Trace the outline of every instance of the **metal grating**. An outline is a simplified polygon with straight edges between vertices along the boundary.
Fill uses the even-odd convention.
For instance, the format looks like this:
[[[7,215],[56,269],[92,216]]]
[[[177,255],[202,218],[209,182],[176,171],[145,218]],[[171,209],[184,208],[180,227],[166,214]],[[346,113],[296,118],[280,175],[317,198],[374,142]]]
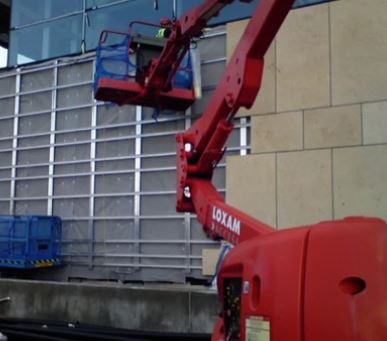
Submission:
[[[120,107],[110,104],[98,103],[93,100],[92,87],[94,56],[90,55],[21,68],[0,75],[0,214],[53,214],[63,217],[63,252],[67,266],[55,273],[55,279],[64,280],[73,277],[108,279],[185,282],[186,277],[201,278],[201,251],[203,247],[217,247],[216,243],[208,240],[193,215],[175,213],[175,134],[189,127],[202,112],[225,65],[226,43],[224,27],[208,33],[198,45],[202,61],[203,98],[194,105],[189,113],[171,113],[155,122],[150,109],[130,106]],[[245,118],[239,121],[228,145],[230,154],[245,154],[249,151],[248,140],[249,121]],[[215,174],[215,183],[224,193],[225,181],[225,166],[223,160]]]

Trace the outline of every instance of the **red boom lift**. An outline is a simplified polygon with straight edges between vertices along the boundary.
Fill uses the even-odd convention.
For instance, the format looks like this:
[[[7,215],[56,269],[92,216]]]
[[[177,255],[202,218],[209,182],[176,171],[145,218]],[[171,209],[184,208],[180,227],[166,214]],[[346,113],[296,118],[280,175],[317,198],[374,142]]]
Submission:
[[[224,260],[218,278],[219,297],[222,309],[213,334],[212,341],[383,341],[387,340],[387,223],[378,218],[351,217],[336,221],[322,222],[315,225],[279,231],[226,204],[211,182],[214,168],[224,154],[224,145],[233,128],[232,118],[241,106],[251,108],[260,87],[264,62],[264,55],[293,4],[294,0],[261,0],[244,33],[211,100],[202,116],[191,128],[177,136],[177,210],[181,212],[196,212],[198,219],[210,237],[224,239],[236,245]],[[140,79],[124,81],[120,84],[115,80],[99,79],[96,90],[96,99],[112,99],[118,103],[140,104],[153,107],[161,106],[174,108],[174,96],[181,97],[173,86],[172,79],[192,39],[199,36],[209,20],[234,0],[207,0],[203,4],[184,14],[177,20],[162,24],[171,31],[159,58],[153,58],[141,72],[146,75]]]

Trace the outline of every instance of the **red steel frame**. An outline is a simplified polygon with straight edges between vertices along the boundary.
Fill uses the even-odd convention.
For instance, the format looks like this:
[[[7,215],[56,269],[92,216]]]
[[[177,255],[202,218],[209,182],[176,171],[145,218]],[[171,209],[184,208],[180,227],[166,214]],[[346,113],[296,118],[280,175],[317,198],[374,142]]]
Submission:
[[[240,107],[251,107],[260,88],[264,63],[264,56],[286,16],[292,7],[294,0],[261,0],[248,25],[202,117],[187,131],[177,135],[177,210],[183,212],[196,212],[198,219],[210,237],[224,239],[237,246],[226,256],[218,277],[218,285],[222,311],[214,330],[212,341],[268,340],[275,341],[378,341],[387,340],[387,296],[385,292],[387,285],[387,223],[381,219],[357,217],[321,223],[277,232],[271,227],[226,204],[211,182],[214,168],[223,156],[225,143],[233,128],[232,119]],[[150,106],[156,101],[150,97],[171,91],[171,80],[189,46],[191,39],[200,35],[210,18],[217,15],[222,8],[235,0],[207,0],[200,6],[182,15],[178,21],[164,23],[172,32],[159,59],[153,59],[149,66],[147,81],[143,84],[137,84],[139,96],[143,96],[144,104]],[[240,281],[240,292],[230,296],[231,285]]]

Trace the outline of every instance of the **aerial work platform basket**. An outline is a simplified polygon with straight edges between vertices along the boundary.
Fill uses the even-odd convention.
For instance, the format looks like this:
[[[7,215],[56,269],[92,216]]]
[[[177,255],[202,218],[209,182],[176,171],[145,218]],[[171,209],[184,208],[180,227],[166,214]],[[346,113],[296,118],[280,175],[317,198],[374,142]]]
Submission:
[[[57,217],[41,216],[0,216],[0,267],[15,268],[34,268],[55,266],[62,263],[59,256],[61,240],[61,219]]]
[[[189,51],[184,57],[168,89],[152,88],[146,88],[150,71],[152,60],[157,59],[163,50],[167,39],[163,37],[152,37],[134,33],[132,28],[133,24],[138,24],[152,26],[159,28],[161,26],[140,22],[134,22],[129,25],[129,29],[127,33],[109,30],[105,30],[101,33],[97,49],[94,85],[95,99],[112,102],[121,105],[128,104],[152,107],[163,110],[164,109],[183,111],[192,105],[195,99],[191,61]],[[166,73],[165,78],[169,77]]]

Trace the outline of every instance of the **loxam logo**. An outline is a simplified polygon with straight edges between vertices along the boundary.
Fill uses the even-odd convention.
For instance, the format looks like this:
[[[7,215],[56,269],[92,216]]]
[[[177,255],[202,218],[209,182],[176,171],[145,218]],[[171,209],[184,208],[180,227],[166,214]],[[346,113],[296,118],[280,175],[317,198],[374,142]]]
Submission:
[[[230,215],[226,212],[221,209],[214,206],[213,205],[212,218],[213,220],[218,223],[222,225],[231,231],[237,234],[238,235],[240,235],[240,224],[241,226],[240,220],[237,219]]]

